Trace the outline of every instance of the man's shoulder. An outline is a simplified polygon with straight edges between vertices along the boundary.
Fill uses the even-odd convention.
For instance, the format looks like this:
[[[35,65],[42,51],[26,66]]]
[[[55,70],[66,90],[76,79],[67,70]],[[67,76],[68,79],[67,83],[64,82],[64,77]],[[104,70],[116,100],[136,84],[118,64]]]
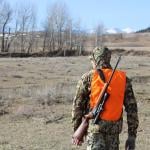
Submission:
[[[126,87],[127,89],[131,89],[132,87],[132,78],[129,78],[127,75],[126,77]]]
[[[90,81],[92,77],[93,71],[94,70],[91,70],[87,72],[82,75],[81,79],[84,81]]]

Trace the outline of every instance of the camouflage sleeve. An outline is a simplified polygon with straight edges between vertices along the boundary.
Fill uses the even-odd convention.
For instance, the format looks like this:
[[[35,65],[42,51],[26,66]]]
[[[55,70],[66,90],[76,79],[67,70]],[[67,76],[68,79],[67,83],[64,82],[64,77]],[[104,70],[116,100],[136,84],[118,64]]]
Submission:
[[[138,125],[139,124],[138,115],[137,104],[134,94],[132,87],[132,85],[130,80],[127,76],[126,89],[125,93],[125,97],[124,104],[126,113],[127,111],[127,116],[128,130],[128,134],[129,136],[133,136],[136,137]]]
[[[82,76],[80,81],[78,81],[77,87],[76,94],[73,100],[72,115],[72,119],[74,132],[77,129],[80,124],[82,120],[82,117],[86,114],[88,110],[88,106],[89,98],[90,91],[89,86],[90,88],[90,82],[91,78],[90,77],[91,72],[87,73]]]

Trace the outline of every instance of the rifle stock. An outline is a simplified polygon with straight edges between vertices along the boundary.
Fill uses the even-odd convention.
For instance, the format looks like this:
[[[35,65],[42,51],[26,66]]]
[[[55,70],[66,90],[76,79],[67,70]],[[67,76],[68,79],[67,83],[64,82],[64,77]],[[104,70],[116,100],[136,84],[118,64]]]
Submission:
[[[82,141],[85,134],[86,134],[88,127],[89,123],[89,119],[87,118],[83,118],[83,120],[79,127],[78,128],[73,135],[74,140],[75,139],[79,139],[77,140]]]
[[[73,139],[76,139],[74,140],[79,139],[77,140],[82,141],[84,136],[86,133],[88,128],[89,122],[89,120],[94,118],[94,122],[96,123],[98,119],[99,115],[97,115],[97,111],[94,110],[98,110],[97,109],[100,104],[100,100],[103,98],[107,87],[108,86],[107,83],[105,83],[103,88],[100,93],[98,99],[99,101],[98,101],[96,106],[94,107],[93,111],[89,112],[89,114],[85,115],[87,116],[83,118],[82,122],[78,128],[74,133],[73,135]]]

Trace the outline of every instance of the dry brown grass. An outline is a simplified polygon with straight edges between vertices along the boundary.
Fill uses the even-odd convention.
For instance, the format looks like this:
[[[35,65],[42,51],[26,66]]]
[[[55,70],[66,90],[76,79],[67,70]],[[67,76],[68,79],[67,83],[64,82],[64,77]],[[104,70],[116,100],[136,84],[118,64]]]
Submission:
[[[82,147],[78,148],[71,145],[72,126],[71,123],[71,109],[72,99],[75,93],[76,84],[82,74],[87,71],[90,70],[91,66],[87,57],[74,57],[64,58],[59,57],[55,58],[16,58],[0,58],[0,108],[10,113],[0,116],[0,149],[5,150],[64,150],[77,149],[81,150],[85,149],[85,143]],[[120,69],[124,69],[133,80],[133,86],[138,103],[140,123],[138,131],[137,146],[137,150],[146,150],[150,149],[150,133],[149,129],[150,125],[150,120],[149,118],[150,112],[149,108],[150,104],[150,64],[149,57],[145,56],[124,56],[119,66]],[[127,126],[125,122],[124,125],[123,131],[120,137],[120,149],[123,150],[125,141],[127,136]],[[117,56],[113,55],[112,64],[116,63]]]

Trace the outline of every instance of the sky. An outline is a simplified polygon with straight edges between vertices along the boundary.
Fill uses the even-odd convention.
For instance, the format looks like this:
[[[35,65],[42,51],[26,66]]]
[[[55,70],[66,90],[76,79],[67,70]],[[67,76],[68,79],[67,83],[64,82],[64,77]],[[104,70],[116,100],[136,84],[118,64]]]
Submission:
[[[42,26],[42,21],[43,23],[46,17],[48,7],[55,2],[63,2],[66,4],[73,19],[74,20],[81,20],[81,22],[82,26],[88,30],[92,30],[98,23],[102,23],[107,29],[117,28],[121,29],[130,28],[136,31],[150,26],[149,18],[150,12],[149,5],[150,7],[150,0],[5,0],[8,2],[14,7],[20,3],[24,4],[25,5],[29,3],[34,4],[37,11],[37,15],[39,27]]]

